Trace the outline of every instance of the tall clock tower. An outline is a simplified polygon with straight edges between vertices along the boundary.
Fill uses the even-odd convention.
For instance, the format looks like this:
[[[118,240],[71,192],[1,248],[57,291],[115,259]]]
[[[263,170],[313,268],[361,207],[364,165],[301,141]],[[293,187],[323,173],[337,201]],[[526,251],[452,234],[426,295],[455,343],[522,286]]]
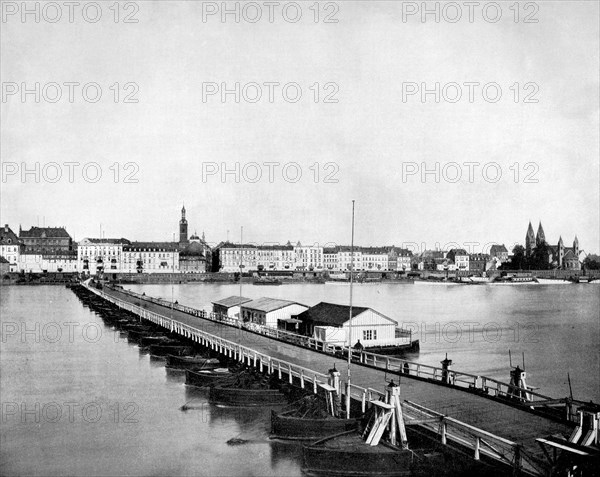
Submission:
[[[186,219],[186,210],[184,205],[181,210],[181,219],[179,223],[179,243],[181,244],[185,244],[189,243],[188,240],[188,223]]]

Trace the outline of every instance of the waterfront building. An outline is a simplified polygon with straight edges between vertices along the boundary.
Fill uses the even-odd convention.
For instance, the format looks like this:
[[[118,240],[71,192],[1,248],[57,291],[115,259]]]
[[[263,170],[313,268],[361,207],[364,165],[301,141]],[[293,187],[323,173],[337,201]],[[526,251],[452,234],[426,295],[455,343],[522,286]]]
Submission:
[[[366,271],[386,271],[390,270],[390,265],[389,265],[391,248],[387,247],[362,247],[360,248],[362,259],[362,269]],[[397,260],[396,265],[397,267]]]
[[[491,246],[489,255],[496,258],[501,262],[499,263],[504,263],[508,261],[508,251],[504,244],[501,245],[495,244]]]
[[[333,247],[324,247],[323,252],[323,261],[325,270],[330,271],[335,271],[339,270],[338,256],[338,252],[337,248]]]
[[[469,271],[476,273],[482,273],[490,269],[495,268],[493,258],[488,254],[477,253],[469,255]]]
[[[294,248],[289,241],[286,245],[261,245],[256,247],[257,265],[257,271],[263,271],[288,270],[293,270],[295,266],[295,253]]]
[[[20,255],[24,249],[22,242],[6,223],[5,226],[0,229],[0,256],[4,258],[9,264],[8,267],[10,272],[14,272],[18,271],[18,264]]]
[[[27,251],[20,254],[18,264],[18,271],[30,273],[45,273],[50,272],[59,273],[63,272],[68,273],[73,273],[78,271],[77,251],[58,251],[54,253],[49,252],[41,253]]]
[[[358,247],[354,247],[353,256],[352,259],[351,246],[337,246],[338,252],[338,271],[347,271],[351,269],[351,263],[353,260],[353,271],[360,271],[364,269],[362,253],[361,249]]]
[[[220,242],[215,248],[215,256],[214,258],[216,271],[223,272],[239,272],[242,264],[245,272],[257,269],[257,247],[252,244],[236,244],[229,242]]]
[[[42,254],[52,254],[68,252],[72,252],[74,248],[73,240],[64,227],[32,227],[28,230],[19,229],[19,238],[24,246],[24,252],[30,252]]]
[[[350,318],[350,306],[321,302],[298,315],[297,319],[301,321],[300,328],[302,333],[329,344],[342,346],[347,345],[348,341]],[[399,344],[400,329],[396,321],[370,308],[357,306],[352,306],[352,346],[359,340],[364,347],[381,346],[390,346]]]
[[[446,254],[446,258],[447,258],[453,261],[455,265],[455,269],[461,271],[465,271],[469,270],[469,254],[463,249],[452,249]]]
[[[213,306],[213,312],[219,314],[225,315],[230,317],[239,319],[240,309],[240,305],[247,303],[252,301],[252,299],[244,297],[238,296],[232,296],[216,301],[212,302]]]
[[[318,245],[306,246],[302,246],[299,241],[293,248],[295,259],[295,270],[310,270],[310,271],[323,269],[323,247]]]
[[[180,269],[179,244],[174,242],[131,242],[122,245],[122,260],[119,264],[118,260],[114,269],[111,262],[111,269],[105,269],[105,272],[140,273],[178,273]]]
[[[113,238],[84,238],[79,243],[77,247],[77,270],[85,274],[95,274],[104,272],[111,273],[117,273],[121,271],[123,266],[123,246],[132,244],[129,240],[122,238],[117,239]]]
[[[240,306],[243,321],[255,323],[275,328],[278,326],[278,320],[288,320],[304,312],[308,307],[302,304],[293,301],[263,297],[262,298],[243,303]]]
[[[210,246],[206,243],[204,233],[203,234],[201,239],[195,232],[189,239],[188,244],[179,244],[179,269],[181,273],[201,273],[210,272],[212,268],[212,251]]]
[[[396,271],[411,271],[411,264],[413,256],[412,252],[407,249],[398,249],[396,260]]]

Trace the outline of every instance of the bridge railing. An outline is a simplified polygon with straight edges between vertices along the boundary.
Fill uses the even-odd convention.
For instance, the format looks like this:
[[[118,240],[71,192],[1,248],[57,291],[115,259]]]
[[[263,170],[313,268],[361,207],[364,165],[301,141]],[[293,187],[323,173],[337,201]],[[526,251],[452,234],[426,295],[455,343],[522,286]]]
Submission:
[[[496,397],[513,398],[529,404],[535,404],[535,400],[545,401],[554,399],[536,392],[528,388],[527,389],[512,385],[508,383],[487,377],[448,369],[448,370],[391,356],[387,356],[353,349],[352,354],[353,361],[394,372],[415,376],[425,379],[444,382],[450,385],[472,390],[476,390],[484,394]],[[527,400],[516,396],[527,396],[531,399]]]
[[[447,416],[410,401],[405,401],[402,405],[405,425],[418,425],[438,435],[442,444],[446,445],[448,441],[452,441],[472,450],[474,460],[480,460],[484,456],[502,462],[506,465],[525,474],[534,475],[545,475],[546,470],[543,464],[536,458],[526,453],[520,444],[496,435],[484,430]]]
[[[393,372],[444,383],[461,388],[472,390],[494,397],[509,398],[521,403],[534,404],[536,400],[543,401],[554,399],[539,393],[491,378],[453,370],[444,370],[443,368],[361,350],[352,349],[352,361]],[[223,314],[208,312],[158,298],[151,297],[122,289],[118,291],[138,299],[151,302],[195,316],[247,330],[265,336],[312,349],[333,354],[338,353],[347,356],[348,347],[338,347],[316,339],[291,332],[250,322],[241,322],[237,319]]]

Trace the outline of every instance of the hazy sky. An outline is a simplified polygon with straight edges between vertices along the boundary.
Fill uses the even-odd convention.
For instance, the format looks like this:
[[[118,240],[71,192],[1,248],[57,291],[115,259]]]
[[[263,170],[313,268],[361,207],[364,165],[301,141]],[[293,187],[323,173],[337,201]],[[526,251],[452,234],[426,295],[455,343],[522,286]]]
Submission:
[[[70,23],[68,7],[63,5],[61,19],[52,24],[57,9],[41,1],[39,24],[31,13],[22,22],[20,2],[3,2],[1,69],[3,92],[1,119],[2,190],[1,221],[16,229],[39,224],[64,225],[76,239],[99,235],[100,223],[107,236],[144,240],[168,240],[177,229],[180,207],[185,201],[191,231],[205,232],[209,242],[238,238],[244,225],[244,241],[350,243],[351,200],[356,199],[356,243],[377,244],[471,242],[523,243],[528,222],[542,220],[548,242],[557,243],[560,234],[568,244],[577,233],[583,250],[599,251],[599,2],[547,1],[520,5],[518,23],[511,2],[500,2],[502,17],[494,23],[495,10],[475,8],[471,23],[467,6],[457,1],[463,16],[453,24],[457,11],[439,2],[440,18],[408,14],[422,3],[354,1],[321,3],[317,22],[312,1],[274,8],[272,23],[265,3],[240,4],[240,23],[233,16],[207,15],[222,2],[149,1],[122,3],[117,24],[111,2],[100,2],[102,17],[94,24],[95,7],[76,8]],[[224,85],[232,90],[240,83],[240,96],[202,95]],[[414,88],[433,88],[440,82],[440,102],[431,93],[423,98]],[[21,96],[23,86],[33,90],[40,83],[39,104],[33,94]],[[240,174],[220,175],[223,165],[233,171],[237,162]],[[420,176],[423,167],[433,171],[438,163],[439,175]],[[93,103],[97,88],[81,86],[96,82],[103,96]],[[39,162],[39,172],[21,177],[23,165],[34,171]],[[72,103],[69,99],[69,82],[75,83]],[[124,181],[130,171],[137,184]],[[127,14],[138,23],[123,23]],[[293,103],[299,86],[303,97]],[[99,167],[103,177],[92,183]],[[499,87],[503,96],[493,103]],[[252,24],[258,9],[263,16]]]

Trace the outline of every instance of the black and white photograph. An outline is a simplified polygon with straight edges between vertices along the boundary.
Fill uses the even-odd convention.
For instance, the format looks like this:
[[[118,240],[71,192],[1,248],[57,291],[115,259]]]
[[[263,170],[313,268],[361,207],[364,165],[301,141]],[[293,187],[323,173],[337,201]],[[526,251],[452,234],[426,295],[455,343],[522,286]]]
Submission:
[[[404,1],[400,0],[217,0],[0,0],[0,477],[273,477],[334,476],[343,477],[458,476],[588,477],[600,475],[600,4],[597,0]]]

